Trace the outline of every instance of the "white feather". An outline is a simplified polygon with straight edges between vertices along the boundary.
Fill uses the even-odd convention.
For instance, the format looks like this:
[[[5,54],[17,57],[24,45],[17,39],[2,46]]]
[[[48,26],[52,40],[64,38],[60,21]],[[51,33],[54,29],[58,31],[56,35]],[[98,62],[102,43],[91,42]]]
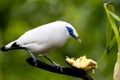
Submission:
[[[10,48],[10,45],[11,47],[13,43],[16,42],[16,44],[22,46],[20,47],[24,47],[32,52],[40,54],[43,54],[48,52],[55,48],[63,46],[70,37],[71,37],[68,32],[66,28],[66,26],[73,28],[75,35],[78,36],[77,32],[76,31],[72,26],[72,25],[66,22],[60,21],[55,21],[57,22],[53,22],[48,24],[43,25],[33,29],[26,32],[19,38],[13,42],[8,44],[6,47],[6,48]]]

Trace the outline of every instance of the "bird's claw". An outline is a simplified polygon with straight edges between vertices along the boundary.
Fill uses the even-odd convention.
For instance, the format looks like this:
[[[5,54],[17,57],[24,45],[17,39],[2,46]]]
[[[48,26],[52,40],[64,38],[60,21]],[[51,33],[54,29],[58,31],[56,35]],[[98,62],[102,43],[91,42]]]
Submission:
[[[61,66],[61,65],[54,62],[53,61],[53,65],[56,67],[57,67],[58,70],[59,68],[62,73],[63,71],[63,66]]]

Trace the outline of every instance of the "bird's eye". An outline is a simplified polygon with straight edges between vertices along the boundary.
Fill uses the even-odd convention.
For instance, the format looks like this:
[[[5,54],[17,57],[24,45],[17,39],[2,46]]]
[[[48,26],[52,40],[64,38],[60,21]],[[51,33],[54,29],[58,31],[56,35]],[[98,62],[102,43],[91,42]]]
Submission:
[[[69,33],[72,33],[73,31],[73,29],[69,27],[66,27]]]
[[[75,36],[73,32],[73,29],[70,27],[66,27],[70,36],[73,36],[71,37],[75,38]]]
[[[70,29],[69,28],[69,32],[72,32],[74,30]]]

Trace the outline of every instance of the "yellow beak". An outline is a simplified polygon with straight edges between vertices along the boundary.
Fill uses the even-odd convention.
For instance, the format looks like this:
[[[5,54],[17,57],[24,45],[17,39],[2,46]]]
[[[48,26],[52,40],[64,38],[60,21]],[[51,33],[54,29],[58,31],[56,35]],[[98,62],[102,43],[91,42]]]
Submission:
[[[80,43],[82,42],[79,36],[75,38],[77,39]]]

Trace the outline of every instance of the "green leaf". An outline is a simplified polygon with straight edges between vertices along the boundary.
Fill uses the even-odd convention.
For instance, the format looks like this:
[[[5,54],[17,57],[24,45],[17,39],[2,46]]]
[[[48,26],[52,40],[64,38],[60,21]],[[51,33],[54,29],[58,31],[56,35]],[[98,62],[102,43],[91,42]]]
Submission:
[[[106,53],[109,54],[109,53],[116,42],[115,35],[109,43],[106,49]]]
[[[115,37],[117,41],[118,47],[120,46],[120,40],[119,40],[119,31],[114,20],[113,16],[110,13],[112,13],[110,10],[114,11],[114,6],[112,4],[104,3],[104,8],[105,8],[106,14],[107,14],[108,20],[110,22],[110,24],[114,32],[115,35]],[[109,10],[109,9],[111,9]],[[113,14],[114,14],[114,13]]]
[[[107,20],[106,31],[106,49],[107,49],[106,53],[109,53],[109,47],[110,47],[109,43],[111,42],[112,36],[112,27],[111,29],[110,24]]]

